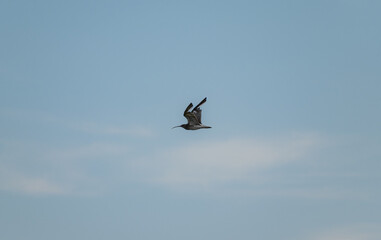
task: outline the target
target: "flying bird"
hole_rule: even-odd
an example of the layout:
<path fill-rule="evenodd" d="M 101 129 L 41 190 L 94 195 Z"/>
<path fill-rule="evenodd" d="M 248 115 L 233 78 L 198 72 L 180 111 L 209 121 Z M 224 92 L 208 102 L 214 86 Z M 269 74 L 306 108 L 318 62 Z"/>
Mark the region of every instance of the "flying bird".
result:
<path fill-rule="evenodd" d="M 202 109 L 201 111 L 200 106 L 206 102 L 207 98 L 206 97 L 195 107 L 194 107 L 192 111 L 188 111 L 193 107 L 193 104 L 191 102 L 185 110 L 183 115 L 188 121 L 188 123 L 173 127 L 172 129 L 177 127 L 181 127 L 187 130 L 196 130 L 204 128 L 212 128 L 209 126 L 203 125 L 201 122 L 201 115 Z"/>

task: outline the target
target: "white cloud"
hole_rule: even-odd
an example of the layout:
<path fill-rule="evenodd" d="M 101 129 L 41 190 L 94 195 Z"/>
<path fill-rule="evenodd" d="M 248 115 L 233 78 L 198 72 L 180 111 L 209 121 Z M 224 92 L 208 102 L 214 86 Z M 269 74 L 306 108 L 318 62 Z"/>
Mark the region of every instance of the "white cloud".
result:
<path fill-rule="evenodd" d="M 2 145 L 3 150 L 0 154 L 0 190 L 16 192 L 26 194 L 74 194 L 79 195 L 100 193 L 105 186 L 103 182 L 105 182 L 114 177 L 113 170 L 123 166 L 123 161 L 128 155 L 131 149 L 125 144 L 105 143 L 101 142 L 83 145 L 78 147 L 64 148 L 54 148 L 54 147 L 28 143 L 0 141 Z M 102 167 L 106 166 L 107 172 Z"/>
<path fill-rule="evenodd" d="M 266 138 L 235 138 L 223 140 L 206 141 L 175 147 L 169 147 L 153 154 L 137 150 L 132 146 L 118 142 L 99 142 L 71 147 L 54 147 L 43 145 L 20 143 L 2 142 L 4 151 L 0 154 L 0 168 L 7 169 L 2 176 L 0 189 L 21 192 L 28 194 L 97 194 L 132 181 L 172 188 L 177 190 L 184 191 L 218 189 L 234 184 L 239 183 L 241 187 L 232 191 L 251 195 L 311 197 L 315 198 L 328 197 L 335 198 L 339 193 L 331 189 L 321 188 L 308 189 L 277 186 L 286 177 L 281 175 L 277 181 L 272 174 L 270 186 L 266 179 L 270 170 L 301 160 L 306 160 L 322 146 L 326 140 L 316 134 L 291 134 L 287 136 Z M 266 184 L 266 188 L 258 187 Z"/>
<path fill-rule="evenodd" d="M 333 229 L 321 232 L 312 237 L 306 239 L 317 240 L 377 240 L 381 239 L 381 224 L 371 224 L 361 224 Z"/>
<path fill-rule="evenodd" d="M 31 194 L 51 194 L 55 195 L 68 194 L 68 191 L 64 187 L 54 183 L 50 180 L 45 179 L 41 177 L 28 177 L 24 175 L 7 170 L 6 172 L 3 167 L 0 172 L 1 173 L 0 182 L 0 190 L 2 190 L 20 193 Z"/>
<path fill-rule="evenodd" d="M 160 162 L 160 166 L 154 165 L 156 169 L 154 182 L 174 187 L 199 186 L 205 186 L 239 180 L 244 180 L 251 181 L 256 172 L 260 170 L 282 165 L 292 161 L 299 160 L 306 156 L 321 145 L 321 138 L 315 135 L 303 134 L 305 135 L 293 135 L 270 139 L 246 139 L 238 138 L 226 140 L 210 141 L 206 141 L 193 144 L 172 149 L 165 150 L 156 157 L 154 155 L 155 162 Z M 153 163 L 149 161 L 148 165 Z"/>
<path fill-rule="evenodd" d="M 74 133 L 82 140 L 94 135 L 90 143 L 81 143 L 73 144 L 67 141 L 62 142 L 52 131 L 44 131 L 45 137 L 50 137 L 51 143 L 47 142 L 43 143 L 39 140 L 20 141 L 5 139 L 0 139 L 0 189 L 28 194 L 58 194 L 92 192 L 100 191 L 101 185 L 114 177 L 114 169 L 124 169 L 123 160 L 127 158 L 131 151 L 131 147 L 116 137 L 149 138 L 155 134 L 148 128 L 141 126 L 129 127 L 68 119 L 41 112 L 12 109 L 0 110 L 0 116 L 11 119 L 21 120 L 37 128 L 45 125 L 68 132 L 67 137 Z M 93 142 L 97 139 L 106 139 L 115 139 L 110 142 Z M 102 170 L 103 165 L 108 170 Z"/>

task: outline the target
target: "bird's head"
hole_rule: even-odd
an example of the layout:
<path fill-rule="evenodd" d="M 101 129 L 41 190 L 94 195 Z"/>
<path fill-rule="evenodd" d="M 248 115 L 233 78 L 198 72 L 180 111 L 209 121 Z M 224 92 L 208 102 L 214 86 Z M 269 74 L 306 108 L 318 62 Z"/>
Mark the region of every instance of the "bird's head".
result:
<path fill-rule="evenodd" d="M 181 124 L 183 125 L 176 126 L 171 129 L 175 128 L 180 127 L 181 127 L 185 129 L 185 128 L 187 124 Z"/>

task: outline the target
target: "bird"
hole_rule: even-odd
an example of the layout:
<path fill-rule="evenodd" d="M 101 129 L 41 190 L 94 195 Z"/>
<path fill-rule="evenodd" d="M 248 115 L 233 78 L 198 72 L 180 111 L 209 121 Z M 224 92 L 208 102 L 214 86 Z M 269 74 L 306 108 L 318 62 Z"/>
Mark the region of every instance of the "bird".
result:
<path fill-rule="evenodd" d="M 188 111 L 193 107 L 193 104 L 191 103 L 188 105 L 184 112 L 184 116 L 188 121 L 188 123 L 173 127 L 172 129 L 174 128 L 181 127 L 187 130 L 196 130 L 206 128 L 212 128 L 209 126 L 203 125 L 201 122 L 201 115 L 202 109 L 201 111 L 200 106 L 206 102 L 207 98 L 206 97 L 195 107 L 194 107 L 192 111 Z"/>

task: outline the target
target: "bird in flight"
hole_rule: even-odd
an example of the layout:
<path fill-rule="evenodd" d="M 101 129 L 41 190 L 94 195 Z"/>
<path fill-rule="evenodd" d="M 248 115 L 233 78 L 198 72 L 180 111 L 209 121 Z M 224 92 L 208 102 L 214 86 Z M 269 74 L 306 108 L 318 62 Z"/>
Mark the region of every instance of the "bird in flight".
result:
<path fill-rule="evenodd" d="M 200 106 L 206 102 L 207 98 L 206 97 L 195 107 L 194 107 L 192 111 L 188 111 L 193 107 L 193 104 L 191 102 L 185 110 L 183 115 L 188 121 L 188 123 L 173 127 L 172 129 L 177 127 L 181 127 L 187 130 L 196 130 L 204 128 L 212 128 L 209 126 L 203 125 L 201 122 L 201 115 L 202 109 L 201 111 Z"/>

